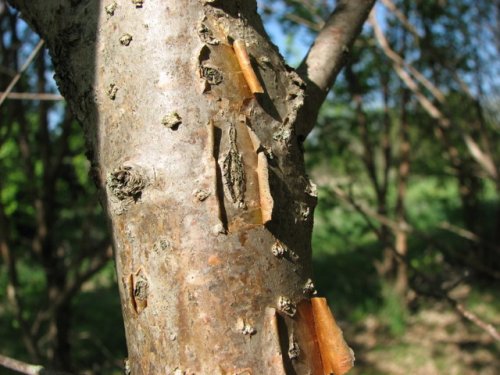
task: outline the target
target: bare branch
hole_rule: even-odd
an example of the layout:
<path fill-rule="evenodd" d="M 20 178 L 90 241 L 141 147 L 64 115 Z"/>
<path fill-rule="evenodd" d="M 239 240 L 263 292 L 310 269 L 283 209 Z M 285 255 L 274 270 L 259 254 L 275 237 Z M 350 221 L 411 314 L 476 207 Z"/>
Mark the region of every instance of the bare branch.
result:
<path fill-rule="evenodd" d="M 305 117 L 297 131 L 299 135 L 305 137 L 312 129 L 320 107 L 340 71 L 344 65 L 350 49 L 361 30 L 362 26 L 374 4 L 376 0 L 338 0 L 336 7 L 319 34 L 304 60 L 298 68 L 298 72 L 307 84 L 305 104 L 303 109 Z"/>
<path fill-rule="evenodd" d="M 323 9 L 322 8 L 317 2 L 309 0 L 293 0 L 291 1 L 295 3 L 302 6 L 309 14 L 312 18 L 314 20 L 309 23 L 315 24 L 318 29 L 315 31 L 320 31 L 324 24 L 325 23 L 323 18 L 321 15 Z"/>
<path fill-rule="evenodd" d="M 43 366 L 39 365 L 35 365 L 23 362 L 0 354 L 0 366 L 10 369 L 21 374 L 30 375 L 71 375 L 65 372 L 46 370 Z"/>
<path fill-rule="evenodd" d="M 395 15 L 405 28 L 407 30 L 413 35 L 416 40 L 417 44 L 421 41 L 422 37 L 410 21 L 396 6 L 392 0 L 381 0 L 385 7 Z M 414 69 L 411 65 L 403 61 L 406 67 L 415 77 L 421 83 L 428 88 L 431 93 L 441 102 L 443 102 L 444 94 L 429 81 L 425 77 L 425 81 L 420 81 L 420 76 L 422 76 L 418 70 L 411 70 L 409 69 Z M 456 69 L 450 61 L 445 60 L 440 62 L 452 73 L 454 79 L 459 85 L 462 90 L 471 100 L 475 101 L 477 100 L 470 90 L 466 83 L 462 80 L 455 70 Z M 435 49 L 428 49 L 426 52 L 435 56 Z M 437 95 L 435 95 L 435 90 L 439 91 Z M 418 74 L 414 74 L 415 71 Z"/>
<path fill-rule="evenodd" d="M 320 22 L 316 23 L 310 21 L 304 18 L 292 13 L 289 13 L 285 15 L 285 19 L 286 18 L 295 23 L 303 25 L 312 30 L 318 32 L 320 31 L 324 24 L 324 22 Z"/>
<path fill-rule="evenodd" d="M 381 0 L 382 4 L 390 11 L 394 14 L 407 30 L 418 40 L 421 38 L 418 32 L 408 19 L 396 6 L 393 2 L 392 0 Z"/>
<path fill-rule="evenodd" d="M 30 93 L 26 92 L 22 93 L 16 92 L 11 92 L 6 94 L 6 92 L 0 92 L 0 97 L 5 95 L 6 99 L 15 100 L 22 100 L 45 101 L 60 101 L 65 99 L 59 94 L 47 93 Z"/>
<path fill-rule="evenodd" d="M 378 213 L 371 208 L 358 202 L 336 185 L 333 184 L 329 186 L 336 195 L 344 201 L 348 203 L 360 213 L 375 220 L 389 228 L 396 233 L 400 232 L 409 233 L 413 232 L 413 228 L 405 222 L 401 221 L 400 222 L 396 222 L 386 216 Z"/>
<path fill-rule="evenodd" d="M 421 73 L 410 64 L 408 63 L 389 46 L 389 44 L 376 20 L 375 15 L 375 11 L 373 11 L 369 22 L 373 26 L 375 35 L 380 45 L 387 57 L 388 57 L 396 64 L 408 70 L 415 78 L 418 81 L 431 92 L 432 95 L 441 103 L 445 102 L 445 97 L 444 93 L 440 90 L 429 80 Z"/>
<path fill-rule="evenodd" d="M 43 366 L 30 364 L 11 358 L 6 356 L 0 355 L 0 366 L 7 368 L 22 374 L 31 375 L 36 375 L 40 374 L 44 370 Z"/>
<path fill-rule="evenodd" d="M 41 39 L 35 47 L 21 68 L 18 72 L 13 78 L 3 93 L 0 97 L 0 107 L 7 97 L 7 95 L 11 92 L 13 88 L 20 78 L 22 74 L 28 67 L 41 49 L 44 43 L 44 39 Z"/>
<path fill-rule="evenodd" d="M 320 18 L 318 14 L 320 8 L 316 2 L 312 2 L 309 0 L 291 0 L 294 2 L 303 6 L 311 15 L 312 16 L 316 18 Z"/>
<path fill-rule="evenodd" d="M 487 323 L 481 319 L 475 314 L 469 310 L 466 309 L 463 304 L 459 303 L 455 300 L 448 297 L 449 302 L 463 317 L 471 322 L 485 331 L 492 337 L 496 340 L 500 342 L 500 335 L 496 328 L 491 324 Z"/>
<path fill-rule="evenodd" d="M 464 140 L 469 152 L 476 161 L 491 177 L 496 180 L 498 177 L 498 173 L 495 164 L 489 155 L 483 152 L 477 143 L 468 135 L 464 135 Z"/>
<path fill-rule="evenodd" d="M 375 11 L 372 11 L 369 21 L 373 28 L 375 36 L 382 49 L 388 58 L 392 61 L 394 70 L 400 78 L 415 96 L 420 104 L 429 115 L 436 120 L 441 129 L 447 129 L 451 127 L 451 121 L 432 101 L 428 99 L 420 89 L 417 83 L 403 67 L 409 70 L 431 93 L 439 102 L 444 103 L 445 97 L 443 93 L 420 73 L 410 65 L 405 62 L 397 53 L 392 50 L 384 34 L 375 17 Z M 496 167 L 490 156 L 483 152 L 475 141 L 468 134 L 462 134 L 462 136 L 471 156 L 493 180 L 498 180 L 498 173 Z M 454 152 L 448 152 L 455 167 L 460 164 Z"/>

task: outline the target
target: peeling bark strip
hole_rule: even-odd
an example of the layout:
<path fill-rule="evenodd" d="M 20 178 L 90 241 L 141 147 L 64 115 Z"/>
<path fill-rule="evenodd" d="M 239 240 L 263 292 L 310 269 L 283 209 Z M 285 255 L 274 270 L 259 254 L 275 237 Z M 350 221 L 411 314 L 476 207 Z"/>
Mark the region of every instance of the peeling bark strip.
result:
<path fill-rule="evenodd" d="M 344 340 L 342 331 L 338 326 L 325 298 L 312 298 L 311 301 L 315 327 L 320 352 L 325 374 L 343 375 L 353 367 L 354 363 L 354 353 Z"/>
<path fill-rule="evenodd" d="M 263 152 L 259 152 L 258 155 L 258 161 L 257 172 L 259 188 L 260 202 L 262 217 L 262 223 L 264 224 L 272 220 L 272 214 L 274 203 L 270 190 L 269 184 L 268 165 L 267 158 Z"/>
<path fill-rule="evenodd" d="M 264 154 L 260 155 L 263 150 L 257 137 L 248 124 L 246 110 L 260 105 L 255 101 L 252 91 L 262 91 L 258 79 L 251 67 L 249 57 L 242 41 L 237 39 L 233 46 L 226 42 L 210 43 L 214 40 L 227 40 L 227 36 L 219 30 L 220 25 L 214 26 L 214 21 L 205 15 L 198 27 L 198 35 L 206 44 L 201 48 L 198 59 L 200 75 L 204 80 L 204 92 L 210 100 L 218 101 L 220 110 L 211 117 L 215 127 L 223 131 L 220 145 L 216 145 L 220 155 L 214 155 L 221 167 L 223 180 L 222 189 L 231 205 L 227 205 L 221 200 L 220 208 L 226 208 L 222 214 L 227 220 L 227 229 L 232 232 L 246 226 L 264 224 L 270 221 L 274 203 L 270 191 L 267 159 Z M 253 78 L 247 73 L 250 68 Z"/>
<path fill-rule="evenodd" d="M 265 375 L 286 375 L 286 373 L 283 362 L 282 351 L 280 344 L 277 316 L 276 310 L 274 308 L 266 307 L 264 314 L 264 321 L 262 325 L 262 351 L 263 359 L 266 370 Z"/>
<path fill-rule="evenodd" d="M 239 39 L 234 41 L 233 46 L 235 54 L 242 70 L 243 74 L 250 89 L 253 94 L 258 93 L 264 93 L 264 90 L 261 85 L 252 67 L 249 55 L 248 55 L 244 41 Z"/>
<path fill-rule="evenodd" d="M 300 348 L 297 341 L 296 340 L 294 335 L 293 332 L 289 335 L 288 354 L 289 358 L 292 360 L 296 360 L 299 358 L 300 354 Z"/>
<path fill-rule="evenodd" d="M 313 313 L 310 299 L 303 299 L 297 306 L 297 312 L 292 329 L 296 340 L 300 345 L 300 355 L 296 361 L 298 365 L 302 365 L 303 372 L 297 371 L 302 374 L 302 373 L 314 375 L 325 375 L 322 363 L 316 332 Z"/>
<path fill-rule="evenodd" d="M 262 220 L 263 225 L 271 220 L 274 204 L 269 185 L 268 161 L 262 146 L 257 136 L 251 128 L 247 127 L 249 135 L 258 158 L 257 163 L 257 173 L 260 204 Z"/>

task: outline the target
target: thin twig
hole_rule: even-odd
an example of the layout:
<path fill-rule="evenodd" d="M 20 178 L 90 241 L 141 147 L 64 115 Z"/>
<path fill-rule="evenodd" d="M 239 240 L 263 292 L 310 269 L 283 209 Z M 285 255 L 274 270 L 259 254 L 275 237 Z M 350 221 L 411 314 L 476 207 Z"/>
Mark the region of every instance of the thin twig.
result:
<path fill-rule="evenodd" d="M 419 41 L 421 37 L 416 29 L 411 23 L 408 19 L 396 6 L 392 1 L 393 0 L 381 0 L 381 1 L 388 10 L 392 12 L 409 32 Z"/>
<path fill-rule="evenodd" d="M 285 19 L 286 18 L 293 22 L 304 26 L 316 32 L 320 31 L 324 25 L 324 21 L 318 22 L 315 23 L 297 15 L 292 13 L 288 13 L 285 15 Z"/>
<path fill-rule="evenodd" d="M 0 355 L 0 366 L 7 368 L 22 374 L 32 375 L 36 375 L 40 374 L 44 370 L 43 366 L 30 364 L 11 358 L 6 356 Z"/>
<path fill-rule="evenodd" d="M 16 92 L 11 92 L 6 94 L 5 92 L 0 92 L 1 96 L 5 95 L 6 99 L 13 100 L 22 100 L 45 101 L 59 101 L 64 100 L 64 97 L 58 94 L 48 93 L 30 93 L 26 92 L 22 93 Z"/>
<path fill-rule="evenodd" d="M 394 233 L 402 232 L 407 233 L 411 233 L 415 230 L 408 223 L 404 222 L 396 222 L 392 220 L 386 216 L 380 214 L 374 210 L 367 206 L 357 202 L 351 196 L 335 185 L 332 185 L 328 187 L 340 198 L 351 205 L 359 212 L 372 218 L 391 229 Z"/>
<path fill-rule="evenodd" d="M 22 74 L 28 67 L 41 49 L 44 43 L 44 39 L 41 39 L 35 47 L 21 68 L 18 72 L 13 78 L 3 93 L 0 97 L 0 106 L 1 106 L 7 97 L 7 95 L 11 92 L 13 88 L 20 78 Z"/>
<path fill-rule="evenodd" d="M 500 335 L 496 328 L 491 324 L 487 323 L 481 319 L 475 314 L 469 310 L 464 307 L 464 305 L 453 299 L 448 296 L 447 300 L 463 317 L 471 322 L 485 331 L 496 340 L 500 342 Z"/>
<path fill-rule="evenodd" d="M 459 236 L 466 239 L 476 243 L 482 243 L 483 241 L 481 238 L 474 233 L 467 230 L 463 228 L 458 227 L 448 222 L 443 222 L 439 224 L 438 223 L 438 227 L 444 230 L 446 230 Z"/>
<path fill-rule="evenodd" d="M 376 12 L 374 8 L 369 18 L 370 23 L 374 29 L 375 36 L 381 47 L 383 51 L 389 59 L 400 66 L 408 70 L 415 78 L 418 81 L 441 103 L 445 103 L 445 94 L 436 86 L 419 71 L 406 61 L 390 47 L 389 43 L 385 37 L 382 30 L 378 24 L 375 14 Z"/>
<path fill-rule="evenodd" d="M 0 354 L 0 366 L 10 369 L 21 374 L 30 375 L 71 375 L 70 373 L 58 371 L 49 370 L 40 365 L 35 365 L 20 361 Z"/>
<path fill-rule="evenodd" d="M 365 213 L 365 214 L 391 229 L 395 233 L 401 232 L 409 234 L 415 234 L 425 238 L 423 239 L 427 239 L 429 238 L 406 222 L 397 222 L 377 212 L 371 208 L 355 201 L 350 199 L 353 197 L 351 197 L 337 186 L 333 185 L 334 186 L 329 186 L 335 194 L 343 200 L 351 204 L 356 209 Z M 437 225 L 441 229 L 446 230 L 458 236 L 476 243 L 483 244 L 483 245 L 493 247 L 493 244 L 487 243 L 476 234 L 465 229 L 451 224 L 447 222 L 443 222 Z"/>
<path fill-rule="evenodd" d="M 448 249 L 432 237 L 418 230 L 405 221 L 398 222 L 377 212 L 365 204 L 359 203 L 353 198 L 352 194 L 348 194 L 334 184 L 329 184 L 328 187 L 343 201 L 351 205 L 357 212 L 363 216 L 372 230 L 376 227 L 366 218 L 370 218 L 389 228 L 395 234 L 401 233 L 412 234 L 420 238 L 426 242 L 445 252 L 449 252 Z M 438 227 L 444 230 L 448 230 L 460 237 L 475 242 L 493 249 L 497 247 L 493 244 L 485 241 L 478 236 L 462 228 L 454 226 L 453 230 L 442 223 Z M 496 279 L 500 279 L 500 272 L 492 270 L 477 262 L 474 257 L 466 257 L 465 260 L 470 266 Z M 473 236 L 474 240 L 470 237 Z"/>

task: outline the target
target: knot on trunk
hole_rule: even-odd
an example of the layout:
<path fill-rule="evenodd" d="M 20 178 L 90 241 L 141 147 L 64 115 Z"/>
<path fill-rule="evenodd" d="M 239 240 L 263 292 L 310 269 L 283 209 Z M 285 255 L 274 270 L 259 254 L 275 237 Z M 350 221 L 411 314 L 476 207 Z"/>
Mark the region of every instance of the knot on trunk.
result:
<path fill-rule="evenodd" d="M 119 200 L 132 199 L 136 201 L 140 198 L 143 190 L 147 184 L 147 179 L 141 168 L 128 165 L 122 165 L 109 174 L 107 181 L 108 187 L 115 197 L 119 199 Z"/>

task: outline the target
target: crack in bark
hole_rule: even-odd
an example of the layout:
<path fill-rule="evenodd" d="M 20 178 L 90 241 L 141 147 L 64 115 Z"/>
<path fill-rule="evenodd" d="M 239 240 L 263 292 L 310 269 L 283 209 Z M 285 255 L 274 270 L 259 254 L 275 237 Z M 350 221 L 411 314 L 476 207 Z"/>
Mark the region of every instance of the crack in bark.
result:
<path fill-rule="evenodd" d="M 242 155 L 239 153 L 236 142 L 236 130 L 233 124 L 230 124 L 229 131 L 229 149 L 223 160 L 223 173 L 225 180 L 226 187 L 228 188 L 232 202 L 235 203 L 238 208 L 245 208 L 246 206 L 244 199 L 244 195 L 246 187 L 246 175 L 242 159 Z"/>

